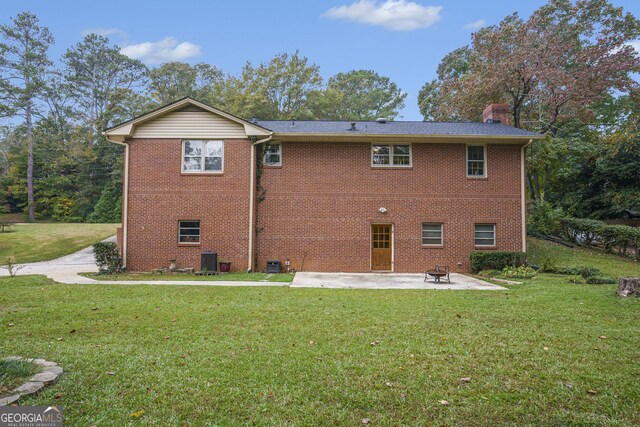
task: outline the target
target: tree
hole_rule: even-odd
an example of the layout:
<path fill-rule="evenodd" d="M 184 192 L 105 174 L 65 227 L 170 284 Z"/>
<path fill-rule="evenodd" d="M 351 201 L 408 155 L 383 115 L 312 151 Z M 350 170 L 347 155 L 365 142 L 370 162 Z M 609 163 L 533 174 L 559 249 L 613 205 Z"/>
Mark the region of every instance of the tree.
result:
<path fill-rule="evenodd" d="M 300 119 L 309 118 L 312 114 L 309 99 L 311 95 L 322 89 L 323 81 L 317 65 L 309 64 L 309 60 L 297 51 L 291 55 L 283 53 L 277 55 L 267 63 L 263 63 L 256 67 L 249 62 L 244 67 L 240 77 L 230 79 L 225 99 L 225 107 L 232 112 L 243 117 L 257 117 L 263 120 L 292 119 Z"/>
<path fill-rule="evenodd" d="M 640 70 L 640 63 L 629 43 L 640 36 L 640 22 L 630 14 L 623 14 L 622 9 L 613 7 L 607 0 L 580 0 L 574 4 L 567 0 L 550 0 L 549 4 L 538 9 L 525 21 L 516 14 L 509 15 L 498 25 L 485 28 L 474 34 L 470 48 L 468 69 L 462 68 L 462 72 L 445 75 L 440 79 L 441 93 L 452 94 L 452 102 L 440 102 L 437 109 L 444 115 L 458 115 L 465 119 L 476 119 L 489 101 L 505 101 L 510 104 L 512 125 L 555 135 L 562 133 L 563 127 L 577 120 L 583 123 L 592 120 L 588 107 L 614 89 L 626 93 L 638 85 L 629 75 Z"/>
<path fill-rule="evenodd" d="M 93 143 L 97 142 L 101 130 L 109 124 L 114 117 L 110 113 L 115 104 L 113 98 L 118 91 L 134 89 L 143 85 L 147 69 L 140 61 L 132 59 L 120 53 L 120 48 L 116 46 L 110 46 L 108 38 L 94 34 L 89 34 L 75 46 L 67 50 L 63 58 L 65 69 L 63 73 L 71 94 L 75 98 L 77 105 L 85 124 L 96 133 Z"/>
<path fill-rule="evenodd" d="M 419 109 L 425 120 L 444 121 L 459 121 L 462 117 L 453 109 L 447 109 L 443 108 L 447 103 L 452 101 L 457 95 L 455 88 L 448 87 L 446 91 L 440 90 L 444 82 L 455 81 L 468 73 L 470 64 L 471 49 L 467 46 L 456 49 L 445 56 L 441 61 L 438 67 L 437 74 L 438 78 L 426 83 L 420 90 L 418 96 Z"/>
<path fill-rule="evenodd" d="M 222 102 L 220 91 L 225 79 L 225 74 L 215 66 L 204 63 L 200 63 L 193 66 L 180 62 L 169 62 L 149 71 L 149 83 L 148 88 L 151 98 L 160 105 L 164 105 L 181 98 L 188 96 L 203 101 L 218 105 Z"/>
<path fill-rule="evenodd" d="M 4 40 L 0 45 L 0 97 L 2 101 L 0 112 L 10 116 L 20 116 L 25 119 L 27 151 L 27 192 L 29 221 L 35 221 L 35 208 L 34 185 L 33 179 L 34 169 L 33 146 L 34 148 L 33 125 L 34 116 L 38 114 L 38 104 L 45 90 L 47 77 L 51 64 L 47 51 L 54 40 L 48 29 L 40 26 L 36 16 L 28 12 L 24 12 L 11 19 L 12 25 L 0 25 L 0 34 Z"/>
<path fill-rule="evenodd" d="M 335 105 L 335 110 L 332 117 L 320 117 L 325 119 L 354 120 L 374 120 L 380 117 L 394 119 L 404 106 L 406 95 L 389 77 L 381 76 L 373 70 L 353 70 L 345 73 L 339 73 L 329 79 L 327 86 L 327 91 L 335 91 L 339 96 L 339 101 Z"/>

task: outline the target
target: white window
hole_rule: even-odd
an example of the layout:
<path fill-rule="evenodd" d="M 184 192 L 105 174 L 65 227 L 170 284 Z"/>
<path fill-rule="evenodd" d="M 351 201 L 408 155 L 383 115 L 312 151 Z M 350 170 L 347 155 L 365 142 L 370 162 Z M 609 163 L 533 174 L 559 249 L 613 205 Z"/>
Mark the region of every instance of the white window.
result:
<path fill-rule="evenodd" d="M 200 244 L 200 221 L 179 221 L 179 243 L 188 244 Z"/>
<path fill-rule="evenodd" d="M 486 176 L 486 146 L 482 145 L 467 145 L 467 176 L 472 177 L 482 177 Z"/>
<path fill-rule="evenodd" d="M 282 166 L 282 147 L 280 143 L 270 143 L 266 145 L 264 155 L 264 166 Z"/>
<path fill-rule="evenodd" d="M 443 223 L 422 223 L 422 245 L 427 246 L 443 246 Z"/>
<path fill-rule="evenodd" d="M 186 173 L 221 173 L 223 170 L 224 156 L 224 142 L 217 140 L 206 141 L 200 140 L 183 140 L 182 171 Z"/>
<path fill-rule="evenodd" d="M 495 246 L 496 238 L 495 228 L 495 224 L 475 224 L 475 246 Z"/>
<path fill-rule="evenodd" d="M 405 144 L 388 144 L 386 145 L 371 145 L 371 165 L 375 167 L 411 167 L 411 145 Z"/>

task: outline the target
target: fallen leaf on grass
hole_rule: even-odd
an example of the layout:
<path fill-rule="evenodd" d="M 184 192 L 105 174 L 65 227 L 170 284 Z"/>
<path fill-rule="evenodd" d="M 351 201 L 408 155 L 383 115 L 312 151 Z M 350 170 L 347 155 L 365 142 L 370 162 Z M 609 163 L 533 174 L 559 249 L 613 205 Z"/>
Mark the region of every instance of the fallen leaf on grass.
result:
<path fill-rule="evenodd" d="M 471 382 L 471 378 L 469 377 L 465 377 L 460 379 L 460 381 L 463 383 L 469 383 Z"/>
<path fill-rule="evenodd" d="M 402 393 L 400 394 L 400 398 L 402 398 L 402 399 L 406 398 L 406 394 Z"/>
<path fill-rule="evenodd" d="M 9 322 L 8 327 L 12 327 L 16 325 L 14 323 L 10 323 Z"/>
<path fill-rule="evenodd" d="M 362 424 L 369 424 L 369 419 L 367 418 L 363 418 L 362 420 Z"/>
<path fill-rule="evenodd" d="M 439 403 L 444 406 L 449 406 L 450 404 L 451 403 L 445 400 L 440 400 Z"/>
<path fill-rule="evenodd" d="M 607 339 L 607 337 L 603 335 L 602 335 L 598 337 L 600 338 L 598 339 L 604 339 L 602 340 Z"/>
<path fill-rule="evenodd" d="M 171 337 L 167 336 L 162 337 L 166 340 L 167 340 Z"/>
<path fill-rule="evenodd" d="M 58 393 L 54 395 L 55 400 L 56 399 L 58 399 L 62 398 L 63 394 L 62 393 Z"/>
<path fill-rule="evenodd" d="M 116 374 L 116 372 L 114 371 L 107 371 L 106 374 L 108 375 L 112 375 L 112 376 Z"/>
<path fill-rule="evenodd" d="M 393 387 L 393 383 L 389 382 L 387 382 L 384 384 L 388 387 Z"/>
<path fill-rule="evenodd" d="M 549 348 L 547 347 L 543 347 L 544 352 L 545 351 L 549 351 Z"/>
<path fill-rule="evenodd" d="M 140 411 L 135 412 L 129 415 L 132 416 L 130 417 L 137 418 L 143 415 L 145 412 L 144 410 L 140 410 Z"/>
<path fill-rule="evenodd" d="M 55 340 L 59 341 L 62 341 L 63 339 L 64 338 L 60 337 Z"/>
<path fill-rule="evenodd" d="M 587 394 L 592 395 L 596 395 L 597 393 L 597 391 L 595 390 L 591 390 L 593 389 L 589 390 L 588 389 Z"/>
<path fill-rule="evenodd" d="M 370 343 L 371 346 L 375 346 L 379 344 L 380 342 L 381 341 L 377 340 Z"/>
<path fill-rule="evenodd" d="M 68 332 L 72 334 L 76 332 L 76 329 L 73 329 Z"/>

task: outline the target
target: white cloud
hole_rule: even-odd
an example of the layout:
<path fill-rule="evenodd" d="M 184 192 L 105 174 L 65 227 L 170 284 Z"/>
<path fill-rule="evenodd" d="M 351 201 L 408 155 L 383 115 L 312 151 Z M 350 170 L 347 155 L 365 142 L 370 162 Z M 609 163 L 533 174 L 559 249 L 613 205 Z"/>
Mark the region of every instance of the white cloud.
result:
<path fill-rule="evenodd" d="M 482 28 L 486 25 L 486 21 L 483 19 L 479 19 L 479 20 L 471 22 L 463 26 L 465 27 L 462 28 L 467 29 L 476 30 Z"/>
<path fill-rule="evenodd" d="M 125 46 L 121 49 L 121 53 L 134 59 L 138 59 L 148 64 L 157 64 L 172 61 L 179 61 L 194 57 L 201 55 L 202 51 L 200 46 L 189 42 L 184 42 L 180 43 L 175 39 L 171 37 L 167 37 L 157 42 L 144 42 Z"/>
<path fill-rule="evenodd" d="M 127 33 L 123 30 L 118 28 L 94 28 L 90 29 L 82 30 L 82 35 L 85 36 L 92 33 L 98 35 L 107 37 L 113 35 L 121 37 L 126 37 Z"/>
<path fill-rule="evenodd" d="M 442 6 L 424 6 L 414 2 L 409 2 L 405 0 L 387 0 L 382 3 L 372 0 L 360 0 L 348 5 L 333 7 L 322 15 L 327 18 L 348 20 L 371 25 L 381 26 L 387 29 L 395 31 L 410 31 L 429 27 L 440 21 Z"/>

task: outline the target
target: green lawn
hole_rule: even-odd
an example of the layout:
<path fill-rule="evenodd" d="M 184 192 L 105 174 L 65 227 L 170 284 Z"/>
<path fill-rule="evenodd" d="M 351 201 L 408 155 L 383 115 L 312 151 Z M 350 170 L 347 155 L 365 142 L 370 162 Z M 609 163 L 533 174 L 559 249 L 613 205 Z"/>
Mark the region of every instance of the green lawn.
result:
<path fill-rule="evenodd" d="M 60 363 L 66 371 L 59 381 L 36 396 L 19 401 L 25 405 L 63 404 L 68 425 L 361 425 L 365 417 L 374 425 L 422 425 L 481 426 L 490 425 L 627 426 L 640 424 L 640 367 L 636 361 L 640 344 L 640 299 L 616 297 L 614 285 L 569 285 L 566 276 L 541 275 L 505 291 L 342 290 L 265 287 L 245 288 L 182 286 L 61 285 L 41 277 L 0 278 L 0 356 L 40 357 Z M 587 258 L 609 274 L 604 265 L 618 262 L 607 256 Z M 621 260 L 625 274 L 640 274 L 639 264 Z M 532 242 L 541 250 L 546 243 Z"/>
<path fill-rule="evenodd" d="M 29 224 L 25 223 L 13 226 L 10 232 L 0 234 L 0 265 L 9 257 L 13 255 L 19 263 L 49 260 L 72 253 L 115 234 L 118 224 L 57 223 L 41 223 Z"/>
<path fill-rule="evenodd" d="M 616 278 L 626 276 L 636 276 L 640 275 L 640 263 L 618 256 L 608 254 L 598 250 L 576 247 L 572 249 L 561 245 L 555 244 L 543 240 L 528 238 L 528 261 L 533 264 L 541 265 L 547 256 L 553 259 L 558 266 L 586 266 L 595 267 L 601 270 L 603 274 Z"/>
<path fill-rule="evenodd" d="M 267 282 L 292 282 L 294 275 L 285 273 L 273 274 L 269 274 L 257 272 L 247 273 L 234 272 L 234 273 L 216 275 L 212 276 L 199 276 L 192 274 L 174 274 L 162 275 L 147 273 L 133 273 L 111 274 L 81 273 L 81 275 L 87 277 L 98 280 L 111 281 L 154 281 L 158 280 L 167 281 L 176 281 L 180 280 L 187 281 L 236 281 Z"/>

